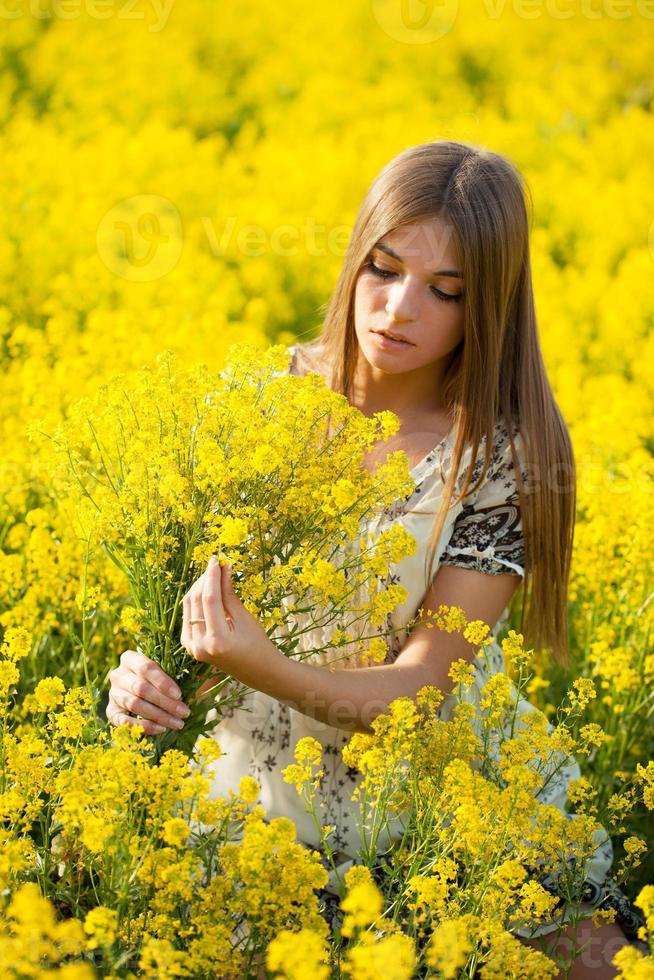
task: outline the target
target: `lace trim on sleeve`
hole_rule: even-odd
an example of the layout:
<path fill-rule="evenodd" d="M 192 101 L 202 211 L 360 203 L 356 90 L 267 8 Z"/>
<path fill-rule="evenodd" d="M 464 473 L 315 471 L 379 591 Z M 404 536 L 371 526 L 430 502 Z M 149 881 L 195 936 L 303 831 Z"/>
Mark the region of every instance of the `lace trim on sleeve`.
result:
<path fill-rule="evenodd" d="M 524 577 L 525 556 L 519 506 L 509 500 L 504 504 L 475 510 L 472 506 L 464 507 L 456 521 L 452 535 L 441 558 L 440 564 L 472 568 L 490 574 L 506 573 L 506 568 Z"/>

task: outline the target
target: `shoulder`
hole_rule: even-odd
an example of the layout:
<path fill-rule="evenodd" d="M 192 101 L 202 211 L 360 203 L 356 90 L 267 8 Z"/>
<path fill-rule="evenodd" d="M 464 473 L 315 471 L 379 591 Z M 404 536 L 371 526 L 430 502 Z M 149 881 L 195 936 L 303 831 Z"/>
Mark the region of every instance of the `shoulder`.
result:
<path fill-rule="evenodd" d="M 519 489 L 511 448 L 511 440 L 518 454 L 518 464 L 522 468 L 521 449 L 522 442 L 519 427 L 501 420 L 495 427 L 488 468 L 479 483 L 485 461 L 485 445 L 480 447 L 469 491 L 463 499 L 460 510 L 453 524 L 451 534 L 441 557 L 441 565 L 454 565 L 491 575 L 506 574 L 524 576 L 525 556 Z M 476 480 L 480 485 L 473 489 Z"/>
<path fill-rule="evenodd" d="M 502 416 L 495 425 L 493 443 L 489 473 L 492 479 L 503 479 L 513 473 L 516 463 L 520 466 L 521 470 L 525 470 L 526 461 L 525 446 L 520 426 L 515 420 L 507 420 Z M 523 479 L 527 478 L 526 470 L 523 474 Z"/>
<path fill-rule="evenodd" d="M 504 417 L 499 417 L 493 429 L 488 465 L 486 469 L 486 437 L 482 438 L 478 448 L 470 484 L 471 489 L 482 476 L 480 484 L 474 492 L 469 492 L 473 503 L 478 500 L 499 500 L 517 496 L 518 490 L 517 469 L 525 486 L 528 479 L 527 457 L 525 445 L 519 424 L 514 420 L 508 420 Z"/>

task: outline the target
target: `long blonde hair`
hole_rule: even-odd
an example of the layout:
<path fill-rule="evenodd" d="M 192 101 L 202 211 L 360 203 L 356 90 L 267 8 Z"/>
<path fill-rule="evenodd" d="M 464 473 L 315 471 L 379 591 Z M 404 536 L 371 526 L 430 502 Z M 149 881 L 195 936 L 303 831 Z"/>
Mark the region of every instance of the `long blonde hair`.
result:
<path fill-rule="evenodd" d="M 462 267 L 465 283 L 463 340 L 452 353 L 441 394 L 454 422 L 452 459 L 429 544 L 429 582 L 438 542 L 452 499 L 465 446 L 473 448 L 457 503 L 470 491 L 471 477 L 481 441 L 485 437 L 484 466 L 474 490 L 481 484 L 490 462 L 496 424 L 501 418 L 507 421 L 519 499 L 525 545 L 525 577 L 515 597 L 521 596 L 520 629 L 529 645 L 548 649 L 563 666 L 569 665 L 567 595 L 576 508 L 575 465 L 571 439 L 549 383 L 539 341 L 531 275 L 526 185 L 515 165 L 499 154 L 462 142 L 440 140 L 411 147 L 392 159 L 374 179 L 360 207 L 337 284 L 328 304 L 321 334 L 298 348 L 310 358 L 319 352 L 321 363 L 331 365 L 330 387 L 352 400 L 358 348 L 354 322 L 354 295 L 357 278 L 373 247 L 386 234 L 408 222 L 435 216 L 452 228 Z M 517 454 L 512 433 L 513 424 L 519 428 L 524 454 L 522 462 Z M 528 486 L 522 480 L 521 461 L 527 468 Z"/>

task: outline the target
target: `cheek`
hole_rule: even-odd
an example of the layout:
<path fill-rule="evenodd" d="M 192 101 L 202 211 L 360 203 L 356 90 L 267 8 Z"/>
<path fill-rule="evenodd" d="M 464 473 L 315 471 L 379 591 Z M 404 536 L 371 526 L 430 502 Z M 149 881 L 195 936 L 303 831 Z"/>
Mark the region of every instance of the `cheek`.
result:
<path fill-rule="evenodd" d="M 459 303 L 438 301 L 437 305 L 439 308 L 439 317 L 446 333 L 453 338 L 463 336 L 463 324 L 464 318 L 462 305 Z"/>
<path fill-rule="evenodd" d="M 365 282 L 360 280 L 355 288 L 354 307 L 355 328 L 360 329 L 364 324 L 364 319 L 366 315 L 374 309 L 376 300 L 374 288 L 367 286 Z"/>
<path fill-rule="evenodd" d="M 430 328 L 426 331 L 428 340 L 435 348 L 451 350 L 458 345 L 463 338 L 463 313 L 458 309 L 453 311 L 448 308 L 432 316 Z"/>
<path fill-rule="evenodd" d="M 384 284 L 371 281 L 371 277 L 362 276 L 358 281 L 355 290 L 355 305 L 362 309 L 372 309 L 384 305 L 386 301 Z"/>

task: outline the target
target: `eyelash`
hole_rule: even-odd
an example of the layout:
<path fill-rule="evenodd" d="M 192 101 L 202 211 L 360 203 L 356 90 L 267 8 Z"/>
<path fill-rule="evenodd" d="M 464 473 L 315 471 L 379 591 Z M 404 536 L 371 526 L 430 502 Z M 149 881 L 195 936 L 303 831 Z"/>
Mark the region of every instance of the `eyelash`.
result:
<path fill-rule="evenodd" d="M 382 269 L 371 260 L 364 264 L 364 268 L 369 269 L 371 273 L 384 280 L 397 274 L 389 270 Z M 462 294 L 453 295 L 444 293 L 436 287 L 430 287 L 434 295 L 441 300 L 448 302 L 457 302 L 461 300 Z"/>

